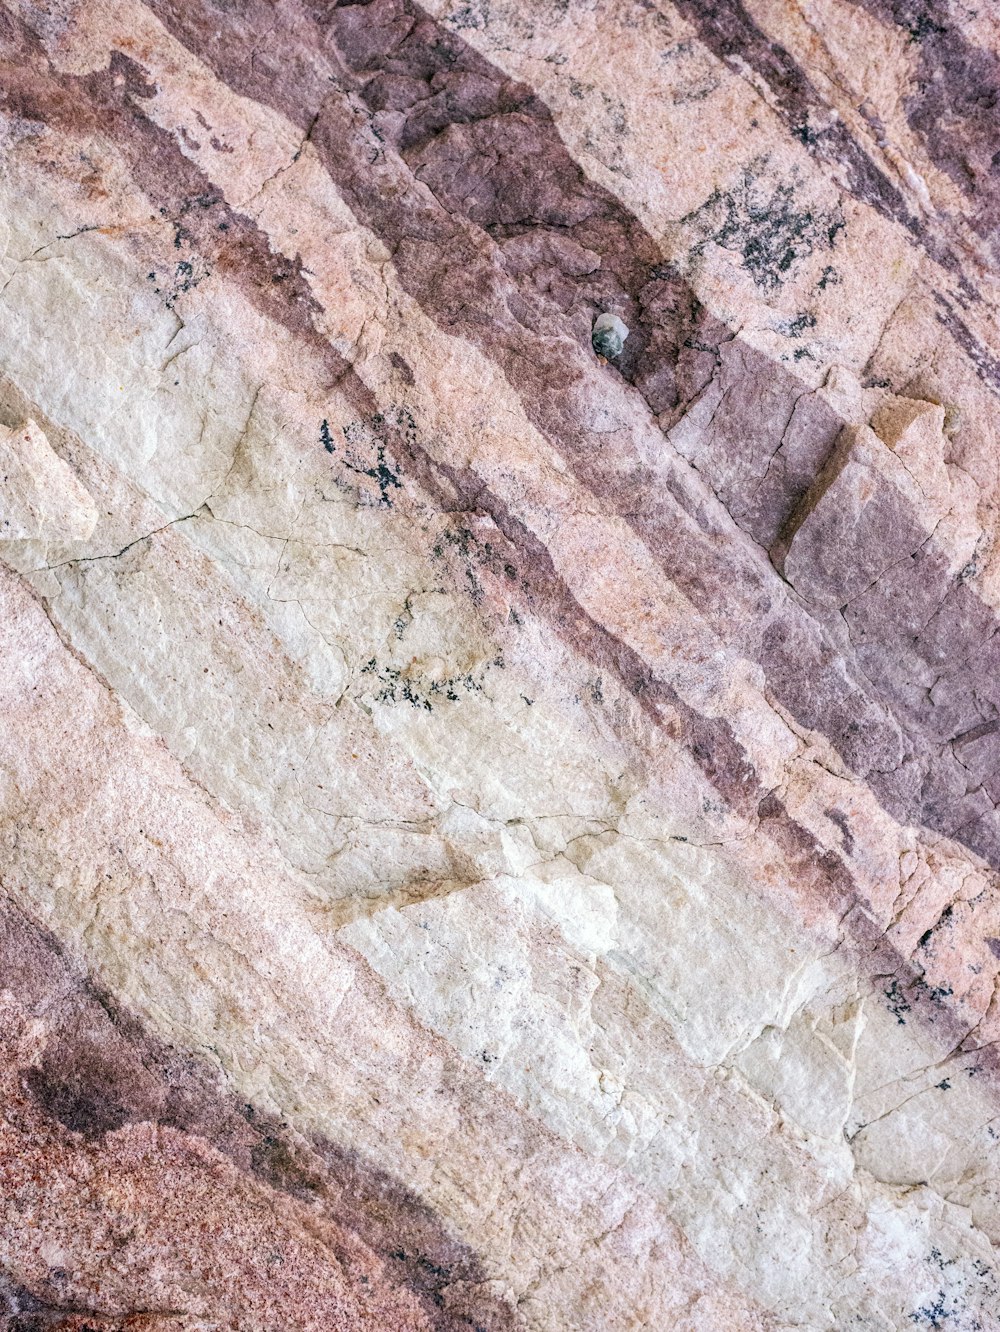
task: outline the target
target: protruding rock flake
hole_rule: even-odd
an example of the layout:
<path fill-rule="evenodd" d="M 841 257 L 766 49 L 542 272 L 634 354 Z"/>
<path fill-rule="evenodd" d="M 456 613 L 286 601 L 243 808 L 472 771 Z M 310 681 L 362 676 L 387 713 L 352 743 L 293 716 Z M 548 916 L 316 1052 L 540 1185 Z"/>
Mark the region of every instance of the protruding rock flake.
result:
<path fill-rule="evenodd" d="M 1000 1327 L 1000 327 L 997 6 L 877 1 L 371 0 L 33 0 L 0 13 L 0 1325 L 18 1332 L 996 1332 Z"/>

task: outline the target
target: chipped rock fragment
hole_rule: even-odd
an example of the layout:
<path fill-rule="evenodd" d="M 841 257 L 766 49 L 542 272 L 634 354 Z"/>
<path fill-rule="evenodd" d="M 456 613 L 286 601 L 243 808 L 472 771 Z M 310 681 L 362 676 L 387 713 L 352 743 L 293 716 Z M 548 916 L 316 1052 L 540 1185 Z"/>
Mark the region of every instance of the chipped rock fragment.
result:
<path fill-rule="evenodd" d="M 629 329 L 618 316 L 608 313 L 602 313 L 595 321 L 592 333 L 592 343 L 595 351 L 599 356 L 609 360 L 617 358 L 622 352 L 625 340 L 629 337 Z"/>

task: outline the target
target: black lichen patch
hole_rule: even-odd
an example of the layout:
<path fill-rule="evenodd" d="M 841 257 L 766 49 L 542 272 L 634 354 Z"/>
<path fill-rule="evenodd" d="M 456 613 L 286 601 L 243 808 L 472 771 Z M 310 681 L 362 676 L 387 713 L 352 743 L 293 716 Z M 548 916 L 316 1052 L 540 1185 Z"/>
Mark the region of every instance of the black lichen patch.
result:
<path fill-rule="evenodd" d="M 931 1002 L 941 1007 L 944 1007 L 945 1000 L 953 996 L 954 992 L 953 988 L 949 984 L 944 986 L 939 986 L 927 987 L 927 995 Z"/>
<path fill-rule="evenodd" d="M 911 1006 L 906 997 L 902 987 L 897 979 L 893 979 L 884 992 L 889 1012 L 895 1016 L 899 1025 L 906 1025 L 905 1014 L 911 1011 Z"/>
<path fill-rule="evenodd" d="M 482 610 L 486 608 L 486 584 L 499 584 L 509 590 L 527 591 L 525 581 L 511 560 L 511 552 L 501 535 L 493 528 L 497 541 L 475 531 L 468 525 L 462 523 L 441 533 L 431 552 L 434 559 L 447 561 L 459 571 L 474 605 Z M 525 622 L 523 612 L 519 614 L 516 607 L 508 606 L 505 615 L 506 622 L 519 627 Z"/>
<path fill-rule="evenodd" d="M 824 291 L 830 286 L 840 285 L 842 281 L 841 275 L 835 267 L 831 265 L 826 265 L 816 285 L 816 291 L 820 292 Z"/>
<path fill-rule="evenodd" d="M 319 438 L 323 448 L 337 459 L 341 472 L 340 485 L 356 493 L 359 504 L 374 503 L 384 507 L 392 508 L 391 491 L 402 489 L 399 471 L 389 460 L 389 437 L 401 431 L 412 443 L 416 435 L 416 425 L 411 413 L 403 408 L 394 408 L 385 413 L 375 413 L 364 419 L 353 421 L 342 427 L 343 445 L 339 447 L 327 419 L 321 420 Z M 350 478 L 360 478 L 361 486 Z"/>
<path fill-rule="evenodd" d="M 945 34 L 948 30 L 946 26 L 938 22 L 932 13 L 932 7 L 928 4 L 918 4 L 905 6 L 910 11 L 901 15 L 911 42 L 920 43 L 933 36 L 939 36 Z"/>
<path fill-rule="evenodd" d="M 934 1293 L 926 1298 L 907 1315 L 909 1322 L 919 1328 L 934 1329 L 940 1332 L 983 1332 L 992 1322 L 984 1323 L 979 1315 L 995 1306 L 997 1287 L 995 1274 L 989 1265 L 978 1259 L 947 1257 L 936 1247 L 932 1247 L 925 1261 L 934 1273 Z"/>
<path fill-rule="evenodd" d="M 918 941 L 918 949 L 926 949 L 931 943 L 936 930 L 951 924 L 954 912 L 954 904 L 949 904 L 942 912 L 936 923 L 924 932 Z"/>
<path fill-rule="evenodd" d="M 490 17 L 490 7 L 489 0 L 476 0 L 475 4 L 471 2 L 461 6 L 445 20 L 455 31 L 479 30 L 484 29 L 488 26 Z"/>
<path fill-rule="evenodd" d="M 826 211 L 798 207 L 795 183 L 770 181 L 762 172 L 763 162 L 752 163 L 732 189 L 715 191 L 700 208 L 682 220 L 694 226 L 697 237 L 691 253 L 700 253 L 710 242 L 739 254 L 744 266 L 756 285 L 766 291 L 774 290 L 787 280 L 798 263 L 815 252 L 832 249 L 845 224 L 838 210 Z"/>
<path fill-rule="evenodd" d="M 814 328 L 817 322 L 815 315 L 809 311 L 804 311 L 799 313 L 792 319 L 786 322 L 781 329 L 785 336 L 794 339 L 798 339 L 802 337 L 806 330 Z"/>
<path fill-rule="evenodd" d="M 195 255 L 191 258 L 178 261 L 171 272 L 162 273 L 154 270 L 147 274 L 147 281 L 154 283 L 153 293 L 163 297 L 165 307 L 172 311 L 181 296 L 193 290 L 210 275 L 211 271 L 201 258 Z"/>
<path fill-rule="evenodd" d="M 819 134 L 809 126 L 808 119 L 798 123 L 791 128 L 791 132 L 794 137 L 805 146 L 812 147 L 816 145 L 820 140 Z"/>
<path fill-rule="evenodd" d="M 928 1301 L 918 1309 L 911 1312 L 908 1316 L 911 1322 L 918 1325 L 934 1329 L 943 1329 L 948 1327 L 953 1317 L 961 1311 L 949 1299 L 946 1291 L 940 1288 L 933 1300 Z"/>
<path fill-rule="evenodd" d="M 893 979 L 883 992 L 887 1001 L 887 1007 L 901 1025 L 905 1025 L 905 1014 L 915 1008 L 919 1010 L 924 1021 L 934 1023 L 947 1009 L 946 1001 L 955 993 L 950 985 L 932 985 L 922 974 L 918 974 L 904 985 L 899 979 Z"/>
<path fill-rule="evenodd" d="M 458 703 L 463 695 L 483 694 L 486 672 L 491 667 L 503 667 L 503 656 L 498 656 L 476 675 L 471 672 L 460 673 L 441 680 L 426 678 L 394 666 L 379 663 L 374 656 L 361 668 L 361 674 L 373 677 L 379 687 L 374 695 L 375 701 L 387 704 L 407 703 L 414 707 L 431 713 L 436 703 Z"/>

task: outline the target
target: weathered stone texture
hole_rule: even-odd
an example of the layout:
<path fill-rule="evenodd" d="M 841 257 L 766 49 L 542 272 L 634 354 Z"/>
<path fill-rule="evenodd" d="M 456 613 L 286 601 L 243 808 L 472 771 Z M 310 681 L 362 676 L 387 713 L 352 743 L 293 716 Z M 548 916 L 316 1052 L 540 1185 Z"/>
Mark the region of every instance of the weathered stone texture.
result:
<path fill-rule="evenodd" d="M 0 27 L 0 1318 L 12 1332 L 270 1332 L 277 1328 L 574 1332 L 1000 1329 L 1000 1005 L 1000 471 L 997 251 L 1000 25 L 992 7 L 909 0 L 366 0 L 5 0 Z"/>

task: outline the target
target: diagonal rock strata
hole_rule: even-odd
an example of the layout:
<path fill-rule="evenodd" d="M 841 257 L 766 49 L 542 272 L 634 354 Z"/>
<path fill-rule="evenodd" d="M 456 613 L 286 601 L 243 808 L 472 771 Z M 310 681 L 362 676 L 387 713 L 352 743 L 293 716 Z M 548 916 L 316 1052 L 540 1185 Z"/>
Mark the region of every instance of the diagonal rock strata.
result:
<path fill-rule="evenodd" d="M 987 153 L 995 29 L 990 16 L 872 5 L 789 6 L 436 4 L 123 5 L 93 0 L 1 11 L 5 255 L 0 276 L 3 617 L 4 1148 L 3 1296 L 11 1326 L 692 1328 L 987 1327 L 996 1321 L 996 783 L 995 334 Z M 619 316 L 631 334 L 613 362 L 593 355 L 594 318 Z"/>

